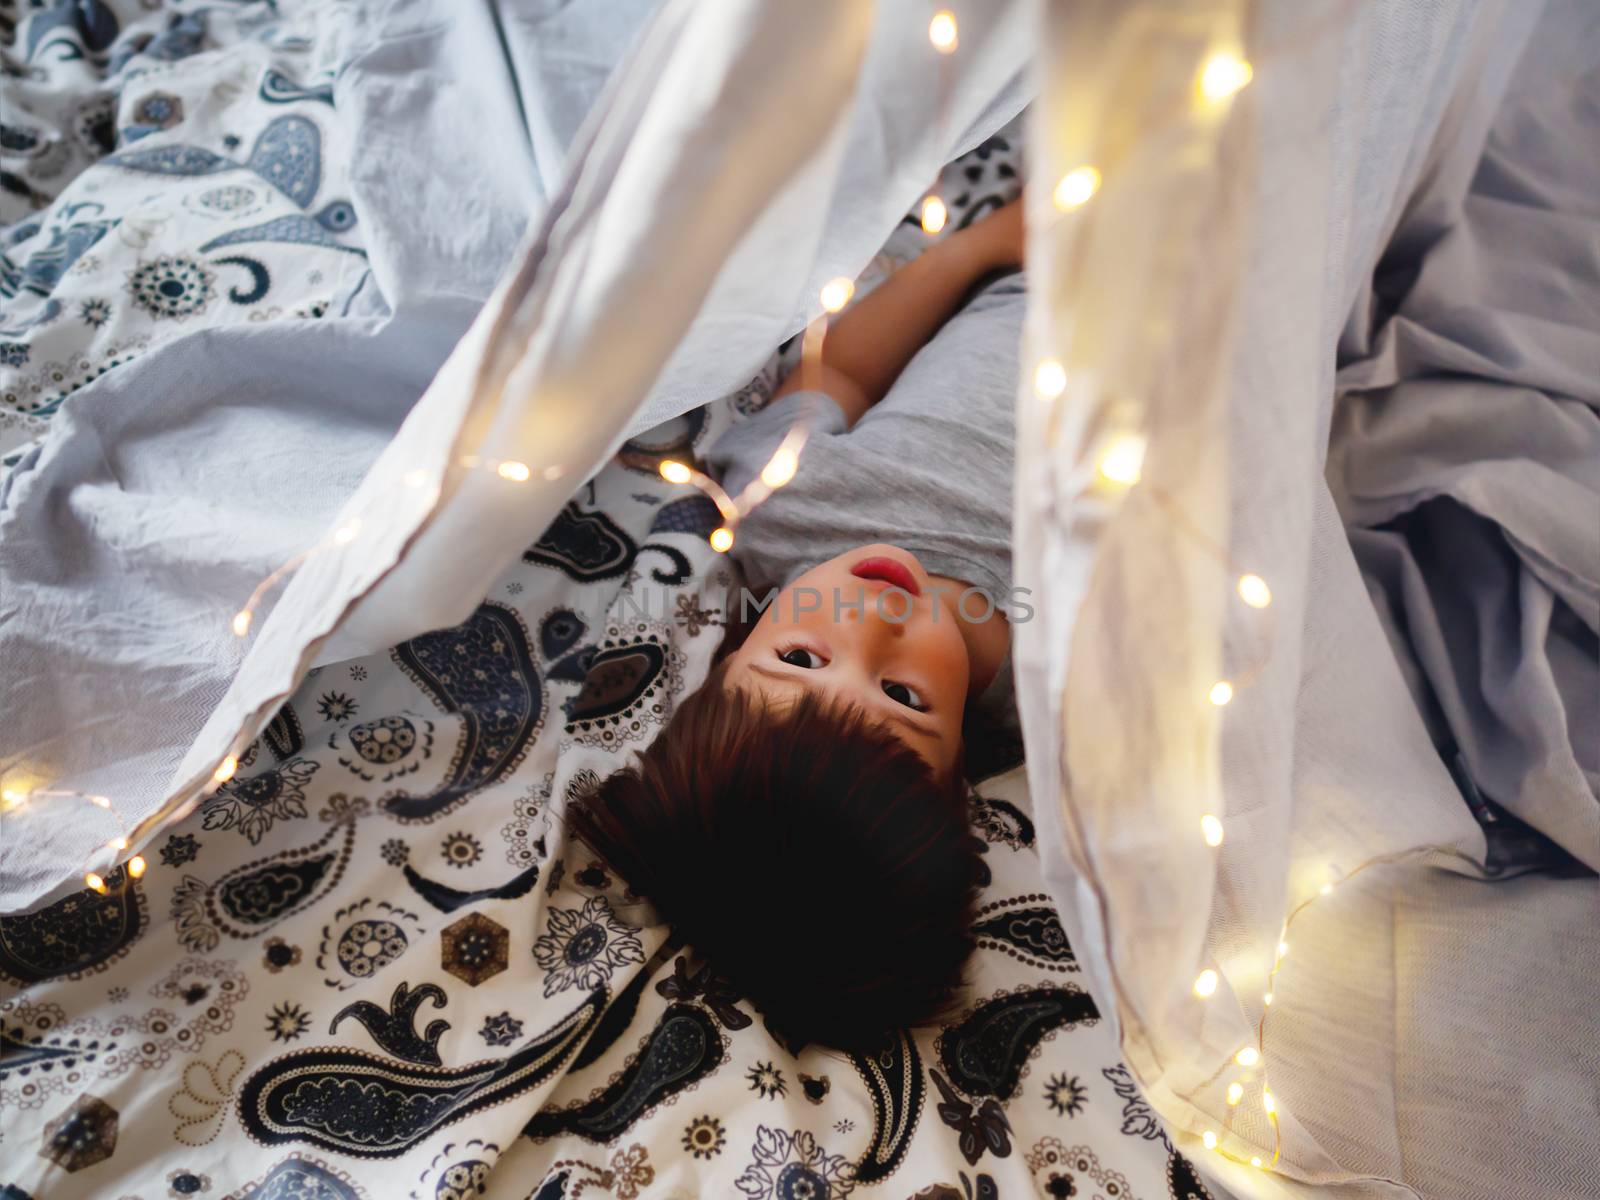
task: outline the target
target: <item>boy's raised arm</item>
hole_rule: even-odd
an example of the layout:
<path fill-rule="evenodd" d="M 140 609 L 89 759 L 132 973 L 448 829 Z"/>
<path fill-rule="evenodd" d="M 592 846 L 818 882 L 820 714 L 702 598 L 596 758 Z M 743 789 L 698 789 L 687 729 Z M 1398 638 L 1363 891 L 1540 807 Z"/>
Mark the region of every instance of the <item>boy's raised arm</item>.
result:
<path fill-rule="evenodd" d="M 808 372 L 794 370 L 774 395 L 780 397 L 804 386 L 824 391 L 839 405 L 850 425 L 885 395 L 908 362 L 954 312 L 972 285 L 990 272 L 1022 263 L 1023 233 L 1021 200 L 1011 203 L 935 245 L 907 264 L 828 326 L 818 369 Z"/>

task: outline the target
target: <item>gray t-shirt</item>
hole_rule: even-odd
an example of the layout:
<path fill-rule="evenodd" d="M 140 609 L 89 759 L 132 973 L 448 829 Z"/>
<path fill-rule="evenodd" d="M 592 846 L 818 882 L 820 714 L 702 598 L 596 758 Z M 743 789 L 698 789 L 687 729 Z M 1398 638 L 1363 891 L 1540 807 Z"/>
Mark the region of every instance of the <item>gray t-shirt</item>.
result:
<path fill-rule="evenodd" d="M 797 419 L 811 426 L 795 477 L 740 522 L 732 554 L 751 583 L 785 585 L 807 569 L 864 543 L 885 542 L 911 550 L 930 572 L 978 585 L 1003 607 L 1011 590 L 1010 524 L 1015 434 L 1014 409 L 1026 295 L 1023 273 L 1005 274 L 982 289 L 913 357 L 889 391 L 848 430 L 838 405 L 820 392 L 794 392 L 728 430 L 704 456 L 710 472 L 734 495 L 759 473 Z"/>
<path fill-rule="evenodd" d="M 1004 611 L 1011 596 L 1011 495 L 1015 438 L 1014 409 L 1026 298 L 1024 273 L 1015 272 L 994 279 L 957 312 L 911 360 L 886 395 L 849 429 L 838 405 L 820 392 L 794 392 L 727 431 L 704 456 L 709 470 L 734 495 L 759 473 L 797 419 L 811 426 L 795 477 L 740 522 L 732 554 L 751 585 L 785 585 L 809 568 L 863 544 L 885 541 L 911 551 L 931 573 L 977 585 Z M 998 677 L 980 705 L 1002 717 L 1009 708 L 1010 654 Z M 976 615 L 981 604 L 971 599 L 968 609 Z"/>

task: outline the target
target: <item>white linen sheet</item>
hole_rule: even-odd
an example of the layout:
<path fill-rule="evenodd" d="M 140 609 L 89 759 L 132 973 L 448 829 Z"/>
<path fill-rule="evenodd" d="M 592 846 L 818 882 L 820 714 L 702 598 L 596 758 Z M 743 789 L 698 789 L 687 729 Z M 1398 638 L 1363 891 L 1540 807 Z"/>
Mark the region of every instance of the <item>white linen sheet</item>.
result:
<path fill-rule="evenodd" d="M 1091 73 L 1161 81 L 1160 38 L 1186 26 L 1106 3 L 1055 9 L 1033 144 L 1036 169 L 1050 177 L 1104 154 L 1131 125 L 1150 144 L 1190 137 L 1200 158 L 1129 153 L 1078 217 L 1053 222 L 1039 199 L 1029 257 L 1038 287 L 1029 354 L 1063 356 L 1074 384 L 1057 406 L 1020 397 L 1017 578 L 1047 600 L 1018 634 L 1018 684 L 1035 793 L 1045 874 L 1140 1085 L 1201 1164 L 1242 1195 L 1581 1197 L 1595 1193 L 1593 1130 L 1600 1126 L 1599 886 L 1591 874 L 1487 883 L 1486 844 L 1418 709 L 1437 694 L 1481 789 L 1594 867 L 1600 847 L 1593 779 L 1597 519 L 1594 264 L 1600 245 L 1593 195 L 1595 17 L 1590 5 L 1494 3 L 1250 6 L 1255 79 L 1217 143 L 1156 125 L 1123 95 L 1123 127 L 1084 107 L 1111 101 Z M 1412 545 L 1429 586 L 1400 577 L 1407 603 L 1375 607 L 1343 521 L 1377 525 L 1431 495 L 1457 495 L 1480 519 L 1471 539 L 1447 521 Z M 1122 493 L 1094 475 L 1104 436 L 1122 430 L 1147 437 L 1141 481 Z M 1269 581 L 1271 608 L 1250 609 L 1233 590 L 1244 571 Z M 1121 76 L 1083 49 L 1111 44 L 1150 69 Z M 1215 28 L 1189 26 L 1191 65 L 1226 43 Z M 1320 894 L 1374 856 L 1420 852 Z M 1148 303 L 1155 270 L 1178 263 L 1166 305 Z M 1307 900 L 1277 974 L 1271 975 L 1285 918 Z M 1202 837 L 1202 815 L 1219 817 L 1226 837 L 1215 849 Z M 1226 708 L 1207 703 L 1217 679 L 1236 683 Z M 1194 5 L 1223 25 L 1244 6 Z M 1191 990 L 1205 970 L 1218 974 L 1209 1000 Z M 1426 664 L 1403 674 L 1391 644 Z M 1425 557 L 1464 555 L 1454 575 Z M 1115 353 L 1121 336 L 1149 354 Z M 1079 354 L 1097 330 L 1103 354 Z"/>

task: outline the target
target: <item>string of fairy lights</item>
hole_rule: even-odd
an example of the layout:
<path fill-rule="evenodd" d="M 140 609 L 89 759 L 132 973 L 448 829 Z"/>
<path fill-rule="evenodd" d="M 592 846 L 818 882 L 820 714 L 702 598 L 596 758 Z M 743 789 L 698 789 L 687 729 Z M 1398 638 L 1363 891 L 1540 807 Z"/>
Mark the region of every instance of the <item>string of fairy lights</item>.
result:
<path fill-rule="evenodd" d="M 1203 1147 L 1233 1162 L 1270 1170 L 1281 1160 L 1282 1146 L 1278 1105 L 1268 1081 L 1265 1063 L 1268 1017 L 1273 1007 L 1275 982 L 1290 949 L 1289 936 L 1296 920 L 1313 904 L 1333 894 L 1342 883 L 1372 868 L 1433 852 L 1440 847 L 1424 847 L 1368 859 L 1341 876 L 1332 876 L 1285 915 L 1266 978 L 1254 1042 L 1241 1047 L 1203 1086 L 1215 1085 L 1235 1065 L 1249 1074 L 1228 1080 L 1224 1094 L 1226 1116 L 1221 1129 L 1201 1129 Z M 697 486 L 714 503 L 723 522 L 707 536 L 711 549 L 724 554 L 733 546 L 739 521 L 795 477 L 809 432 L 804 422 L 792 425 L 759 475 L 732 496 L 713 477 L 672 458 L 660 463 L 660 474 L 669 484 Z M 1239 601 L 1252 610 L 1268 610 L 1273 600 L 1271 588 L 1259 574 L 1242 569 L 1162 492 L 1146 483 L 1141 487 L 1187 535 L 1199 541 L 1230 575 Z M 240 639 L 250 636 L 259 607 L 274 587 L 313 556 L 348 546 L 363 533 L 362 521 L 353 518 L 267 575 L 230 620 L 231 632 Z M 1096 457 L 1096 472 L 1105 485 L 1126 491 L 1141 485 L 1147 438 L 1130 428 L 1108 436 Z M 1194 95 L 1197 106 L 1225 104 L 1253 79 L 1252 65 L 1235 53 L 1213 53 L 1198 66 Z M 0 789 L 0 813 L 11 814 L 38 800 L 78 799 L 110 813 L 119 830 L 99 853 L 117 856 L 129 849 L 129 829 L 110 797 L 13 784 Z M 854 297 L 855 282 L 840 276 L 828 281 L 817 296 L 821 312 L 806 326 L 799 365 L 803 382 L 820 364 L 829 317 L 842 311 Z M 1086 162 L 1065 172 L 1050 191 L 1057 216 L 1069 216 L 1090 204 L 1103 186 L 1101 171 Z M 512 485 L 529 483 L 535 476 L 554 483 L 567 473 L 561 463 L 535 467 L 522 461 L 459 455 L 454 462 L 464 470 L 486 470 Z M 1235 1114 L 1250 1089 L 1259 1089 L 1259 1102 L 1274 1133 L 1270 1157 L 1233 1128 Z M 1044 357 L 1035 363 L 1031 380 L 1034 393 L 1047 404 L 1059 400 L 1069 387 L 1068 369 L 1058 358 Z M 926 35 L 937 54 L 948 58 L 960 47 L 959 27 L 954 12 L 940 8 L 930 19 Z M 935 183 L 918 205 L 922 231 L 932 238 L 945 230 L 950 212 Z M 1253 670 L 1237 677 L 1215 679 L 1204 696 L 1209 705 L 1224 708 L 1257 673 Z M 1226 833 L 1220 816 L 1205 812 L 1199 822 L 1203 844 L 1216 851 L 1224 845 Z M 1217 994 L 1223 978 L 1215 967 L 1205 967 L 1193 981 L 1192 994 L 1203 1002 Z M 203 792 L 207 796 L 233 778 L 240 761 L 232 752 L 217 765 Z M 108 876 L 91 863 L 82 875 L 86 888 L 103 895 L 109 891 Z M 429 473 L 419 467 L 401 478 L 408 490 L 428 487 Z M 125 861 L 126 876 L 139 880 L 149 865 L 137 852 Z M 1246 1144 L 1243 1152 L 1224 1142 L 1227 1138 Z M 947 104 L 941 88 L 940 121 Z"/>
<path fill-rule="evenodd" d="M 1192 524 L 1164 492 L 1146 483 L 1143 489 L 1185 534 L 1199 542 L 1231 574 L 1239 601 L 1253 610 L 1269 610 L 1273 598 L 1270 586 L 1258 573 L 1240 569 L 1227 552 Z M 1141 484 L 1147 437 L 1137 430 L 1122 430 L 1107 437 L 1096 459 L 1096 471 L 1103 484 L 1126 490 Z M 1224 52 L 1211 55 L 1199 67 L 1195 89 L 1196 104 L 1208 106 L 1226 103 L 1253 80 L 1252 64 L 1238 55 Z M 1288 950 L 1287 934 L 1293 922 L 1313 901 L 1332 892 L 1331 884 L 1293 909 L 1282 924 L 1257 1029 L 1257 1044 L 1242 1047 L 1230 1062 L 1249 1071 L 1263 1063 L 1267 1012 L 1272 1002 L 1271 986 Z M 1051 202 L 1059 214 L 1071 214 L 1089 204 L 1100 191 L 1104 177 L 1097 166 L 1086 162 L 1064 172 L 1051 191 Z M 1201 1131 L 1202 1146 L 1235 1162 L 1261 1168 L 1268 1166 L 1260 1153 L 1238 1154 L 1222 1144 L 1222 1137 L 1232 1133 L 1233 1114 L 1245 1095 L 1246 1085 L 1238 1079 L 1229 1082 L 1224 1096 L 1228 1114 L 1221 1134 L 1210 1127 Z M 1032 380 L 1034 393 L 1046 403 L 1055 403 L 1066 393 L 1070 381 L 1067 367 L 1058 359 L 1046 356 L 1035 364 Z M 1206 689 L 1205 702 L 1222 709 L 1234 699 L 1238 688 L 1254 680 L 1255 670 L 1246 678 L 1218 678 Z M 1271 1166 L 1282 1157 L 1276 1102 L 1263 1071 L 1259 1072 L 1262 1105 L 1275 1134 Z M 1226 838 L 1222 819 L 1209 811 L 1200 817 L 1201 838 L 1210 849 L 1220 848 Z M 1196 997 L 1205 1001 L 1217 993 L 1222 977 L 1215 968 L 1206 967 L 1198 974 L 1191 988 Z M 1213 1083 L 1227 1068 L 1227 1063 L 1211 1078 Z M 1374 859 L 1357 870 L 1378 864 Z"/>
<path fill-rule="evenodd" d="M 1201 1145 L 1233 1163 L 1271 1171 L 1283 1157 L 1278 1101 L 1271 1088 L 1265 1063 L 1269 1018 L 1274 1010 L 1276 980 L 1290 951 L 1290 934 L 1297 920 L 1312 906 L 1328 898 L 1354 877 L 1378 867 L 1455 851 L 1443 846 L 1421 846 L 1368 858 L 1341 875 L 1331 870 L 1316 890 L 1293 905 L 1282 920 L 1263 987 L 1253 1043 L 1242 1045 L 1201 1087 L 1214 1085 L 1235 1066 L 1248 1074 L 1228 1080 L 1224 1093 L 1225 1114 L 1221 1129 L 1201 1128 Z M 1254 571 L 1242 570 L 1227 552 L 1195 525 L 1167 493 L 1145 482 L 1140 490 L 1179 528 L 1218 561 L 1233 580 L 1238 600 L 1253 610 L 1269 610 L 1274 597 L 1267 581 Z M 1141 432 L 1125 429 L 1107 438 L 1096 460 L 1097 474 L 1106 485 L 1129 490 L 1141 484 L 1147 437 Z M 1226 102 L 1251 82 L 1254 72 L 1250 63 L 1234 53 L 1213 53 L 1201 63 L 1194 85 L 1197 106 L 1212 106 Z M 1102 176 L 1097 166 L 1085 163 L 1064 173 L 1051 192 L 1053 205 L 1062 214 L 1070 214 L 1088 204 L 1100 190 Z M 1260 1105 L 1273 1133 L 1270 1158 L 1246 1136 L 1234 1130 L 1235 1115 L 1251 1089 L 1258 1089 Z M 1067 368 L 1059 360 L 1046 357 L 1036 364 L 1033 377 L 1034 394 L 1049 404 L 1064 395 L 1069 383 Z M 1256 664 L 1240 674 L 1215 680 L 1206 690 L 1205 701 L 1219 710 L 1231 703 L 1239 689 L 1253 683 L 1265 665 L 1265 651 Z M 1207 848 L 1218 850 L 1227 835 L 1221 817 L 1208 811 L 1199 817 L 1200 835 Z M 1202 1003 L 1216 994 L 1223 978 L 1214 966 L 1201 969 L 1190 989 Z M 1265 647 L 1272 642 L 1270 623 L 1260 639 Z M 1242 1152 L 1225 1143 L 1230 1138 L 1246 1144 Z"/>

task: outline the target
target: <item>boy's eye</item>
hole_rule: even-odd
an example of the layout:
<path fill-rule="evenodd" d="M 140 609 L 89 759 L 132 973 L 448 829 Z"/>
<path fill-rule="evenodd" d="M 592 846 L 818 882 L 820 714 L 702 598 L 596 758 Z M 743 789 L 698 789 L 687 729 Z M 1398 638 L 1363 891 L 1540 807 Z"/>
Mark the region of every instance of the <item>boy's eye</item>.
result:
<path fill-rule="evenodd" d="M 918 711 L 926 711 L 926 706 L 917 692 L 906 685 L 895 682 L 884 682 L 882 686 L 884 693 L 897 702 Z"/>
<path fill-rule="evenodd" d="M 779 659 L 787 664 L 804 669 L 820 669 L 824 664 L 822 659 L 812 651 L 804 648 L 796 647 L 779 653 Z"/>

